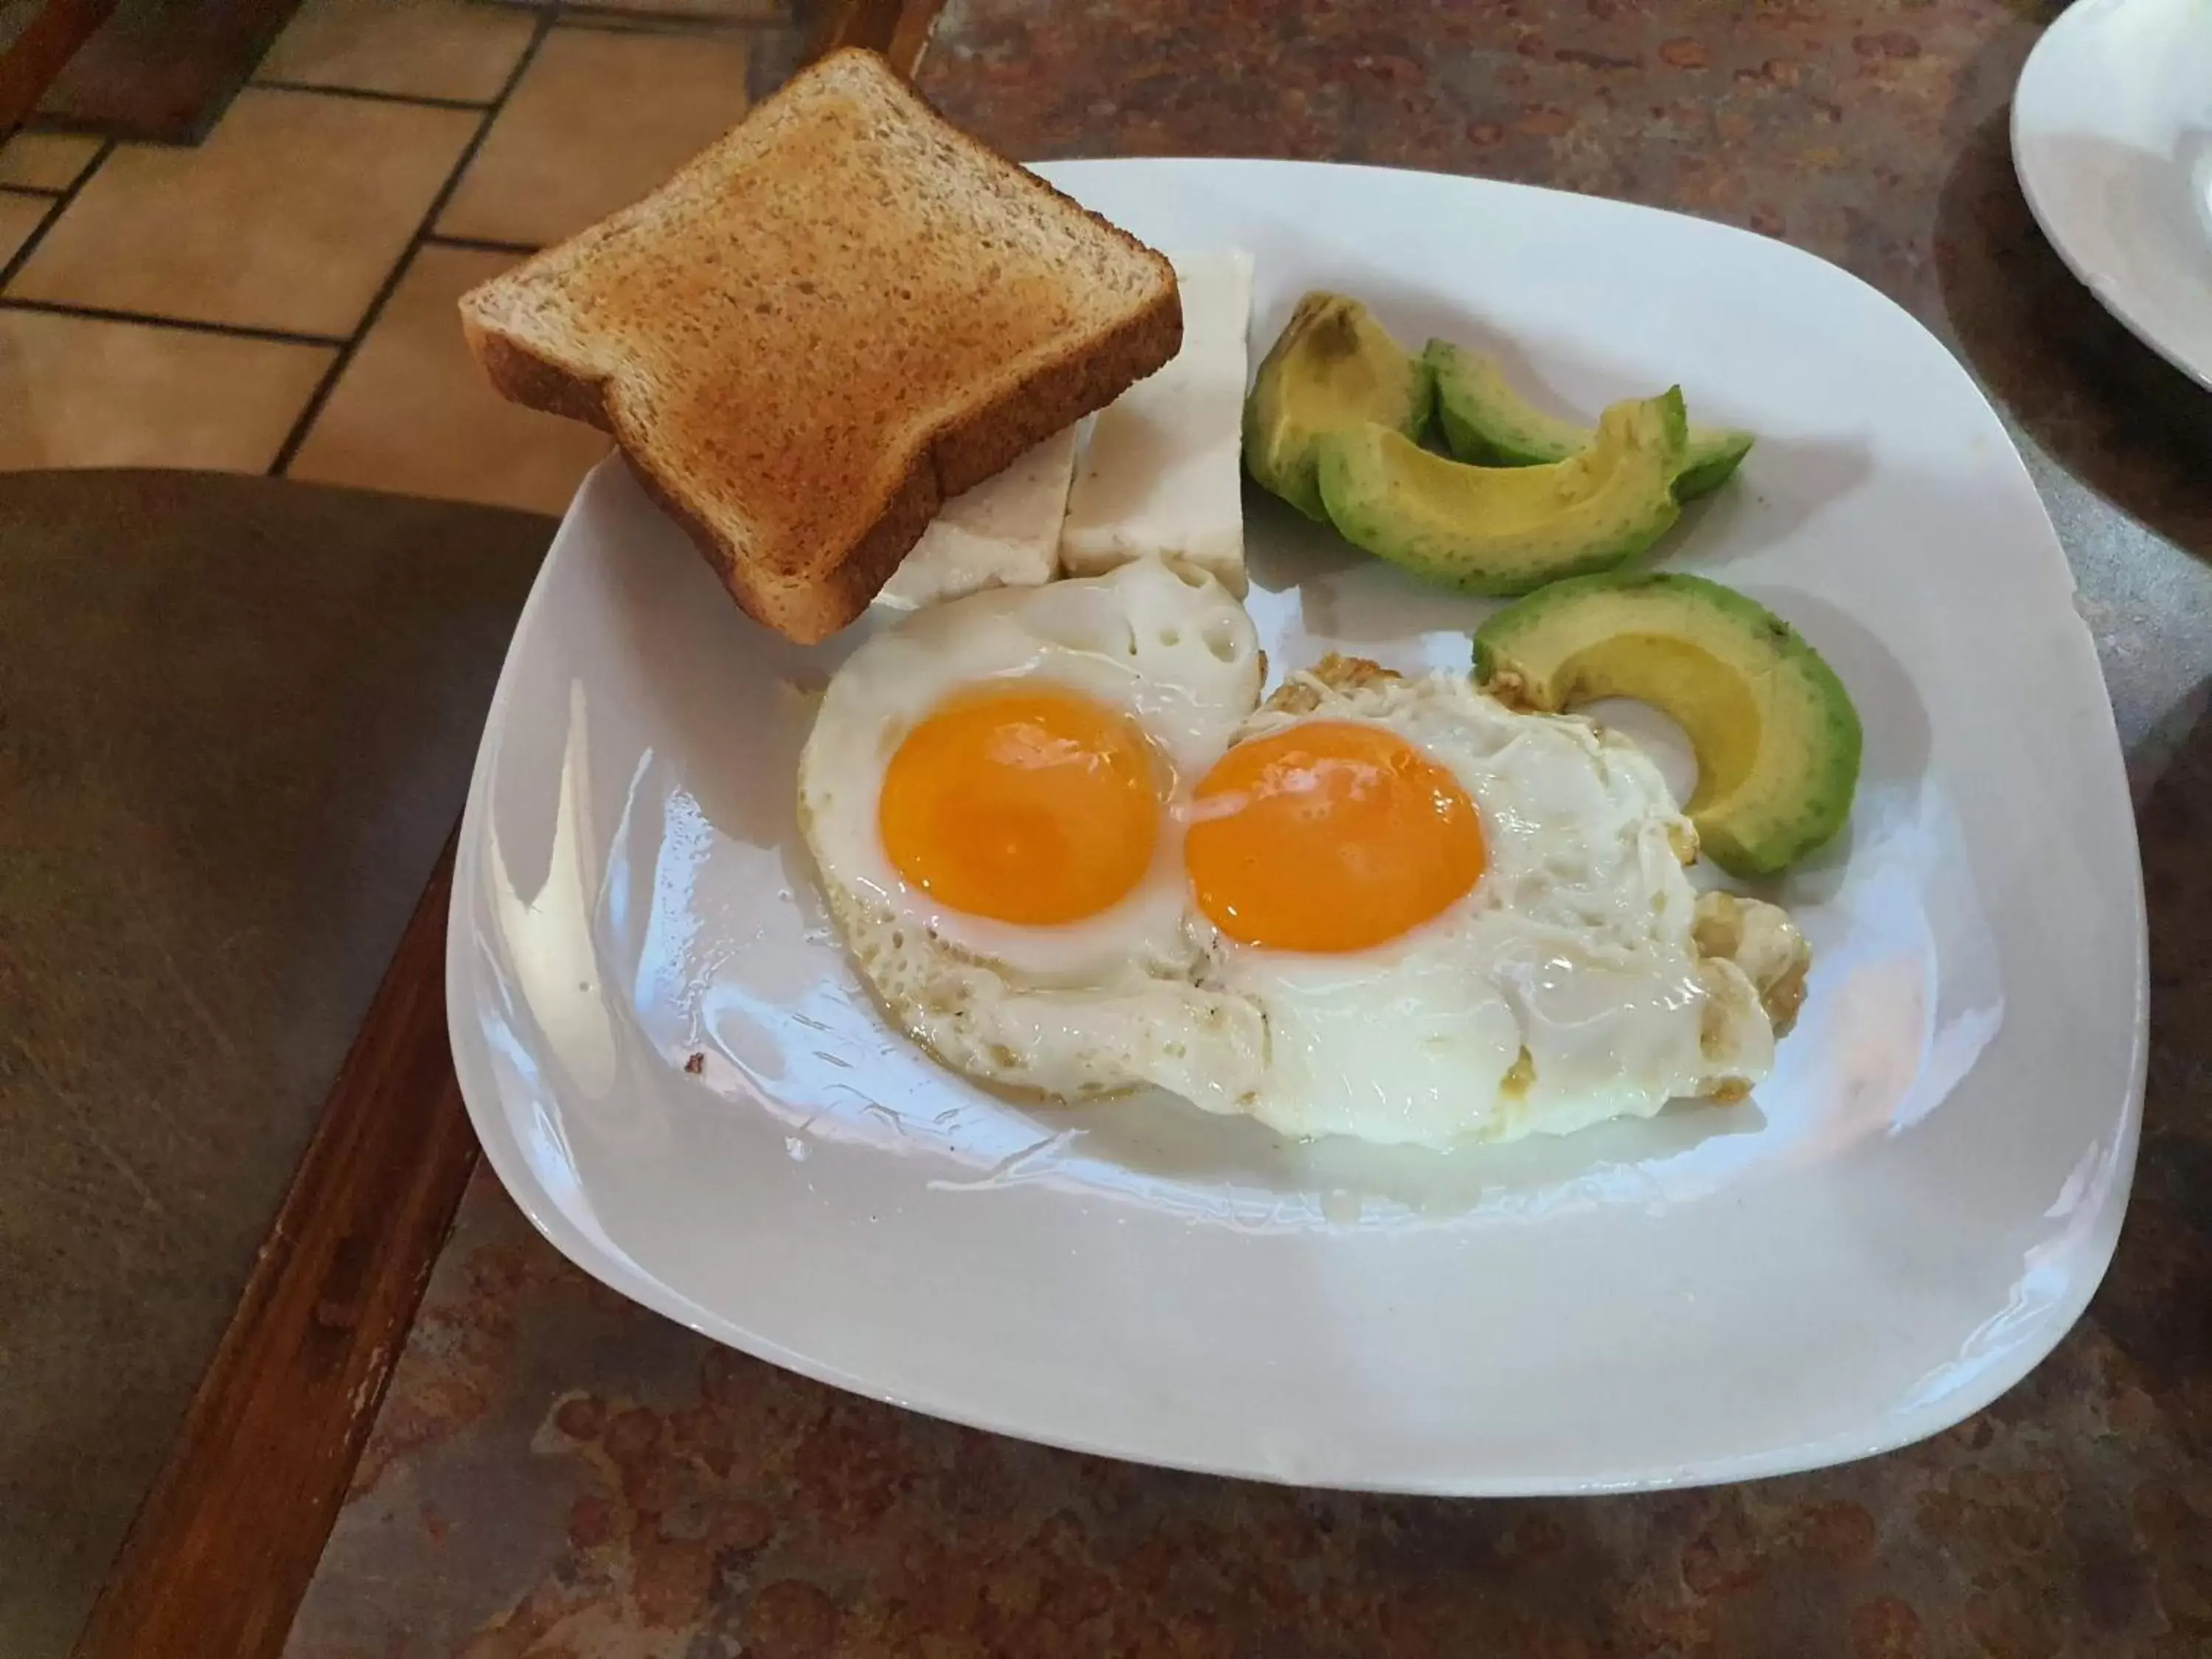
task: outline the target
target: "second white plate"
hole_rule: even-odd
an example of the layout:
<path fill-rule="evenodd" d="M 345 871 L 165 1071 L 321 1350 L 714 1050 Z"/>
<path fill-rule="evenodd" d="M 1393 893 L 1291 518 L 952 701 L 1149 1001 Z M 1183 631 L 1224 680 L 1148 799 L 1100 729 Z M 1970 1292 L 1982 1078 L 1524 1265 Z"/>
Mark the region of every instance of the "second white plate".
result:
<path fill-rule="evenodd" d="M 1538 391 L 1581 410 L 1683 380 L 1693 414 L 1762 434 L 1739 483 L 1689 516 L 1665 556 L 1745 588 L 1800 625 L 1852 688 L 1867 727 L 1866 771 L 1847 837 L 1780 886 L 1820 953 L 1805 1018 L 1753 1102 L 1455 1156 L 1297 1144 L 1153 1097 L 1073 1113 L 1014 1106 L 941 1071 L 884 1024 L 827 928 L 793 818 L 793 767 L 811 704 L 853 637 L 803 650 L 753 627 L 618 466 L 595 473 L 568 514 L 516 635 L 473 779 L 454 886 L 447 969 L 458 1074 L 494 1167 L 546 1236 L 607 1284 L 717 1339 L 836 1384 L 1007 1433 L 1151 1462 L 1312 1484 L 1494 1494 L 1628 1487 L 1765 1474 L 1874 1452 L 1944 1427 L 2012 1384 L 2080 1313 L 2112 1250 L 2132 1164 L 2143 1050 L 2144 933 L 2131 820 L 2111 713 L 2062 551 L 2021 461 L 1964 372 L 1905 313 L 1844 272 L 1772 240 L 1632 206 L 1463 179 L 1286 163 L 1154 161 L 1051 166 L 1047 176 L 1158 246 L 1244 246 L 1256 256 L 1255 346 L 1262 349 L 1309 287 L 1360 294 L 1403 339 L 1446 333 L 1492 346 Z M 1340 647 L 1401 667 L 1465 667 L 1482 605 L 1423 587 L 1265 501 L 1252 514 L 1253 613 L 1276 672 Z"/>
<path fill-rule="evenodd" d="M 2201 0 L 2077 0 L 2052 24 L 2029 58 L 2014 94 L 2012 131 L 2015 165 L 2026 196 L 2042 229 L 2076 276 L 2138 337 L 2204 386 L 2212 386 L 2212 6 Z"/>

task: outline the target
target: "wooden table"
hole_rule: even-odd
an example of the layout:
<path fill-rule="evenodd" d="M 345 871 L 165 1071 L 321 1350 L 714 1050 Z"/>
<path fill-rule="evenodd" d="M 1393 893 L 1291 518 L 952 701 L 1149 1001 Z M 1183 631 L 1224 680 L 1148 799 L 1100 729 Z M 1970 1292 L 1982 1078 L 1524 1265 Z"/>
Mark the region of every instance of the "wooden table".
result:
<path fill-rule="evenodd" d="M 834 1393 L 706 1343 L 598 1288 L 544 1246 L 486 1176 L 470 1185 L 286 1647 L 298 1659 L 363 1655 L 1150 1653 L 1251 1655 L 2187 1655 L 2212 1650 L 2212 402 L 2138 347 L 2068 279 L 2027 219 L 2004 151 L 2003 104 L 2039 18 L 1993 0 L 1792 0 L 1715 8 L 1691 0 L 1593 0 L 1549 8 L 1385 4 L 1171 6 L 1160 0 L 954 0 L 932 35 L 916 78 L 952 117 L 1017 155 L 1236 152 L 1381 161 L 1557 183 L 1705 213 L 1794 240 L 1858 271 L 1929 322 L 1990 390 L 2022 446 L 2074 563 L 2128 744 L 2151 905 L 2154 1043 L 2138 1188 L 2114 1270 L 2087 1316 L 2045 1364 L 1993 1407 L 1932 1442 L 1844 1468 L 1735 1488 L 1582 1502 L 1455 1503 L 1301 1492 L 1147 1470 L 1018 1444 Z M 252 1401 L 204 1412 L 173 1496 L 157 1502 L 101 1630 L 168 1629 L 147 1651 L 209 1651 L 161 1608 L 251 1604 L 249 1651 L 271 1648 L 283 1599 L 193 1548 L 222 1505 L 291 1491 L 307 1536 L 324 1513 L 222 1431 Z M 349 1401 L 376 1374 L 376 1332 L 410 1297 L 333 1242 L 246 1304 L 246 1356 L 214 1378 L 250 1378 L 276 1331 Z M 395 966 L 323 1133 L 376 1099 L 450 1123 L 450 1082 L 434 1056 L 434 888 Z M 358 1413 L 321 1417 L 325 1484 L 357 1444 Z M 445 1189 L 398 1212 L 401 1237 L 421 1237 Z M 303 1551 L 277 1547 L 269 1571 L 289 1583 Z"/>

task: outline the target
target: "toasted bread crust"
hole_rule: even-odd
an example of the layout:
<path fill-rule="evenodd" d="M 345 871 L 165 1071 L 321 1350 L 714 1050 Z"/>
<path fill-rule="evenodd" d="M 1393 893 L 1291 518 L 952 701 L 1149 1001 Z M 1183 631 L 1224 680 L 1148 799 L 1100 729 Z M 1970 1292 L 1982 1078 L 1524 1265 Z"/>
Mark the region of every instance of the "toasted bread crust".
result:
<path fill-rule="evenodd" d="M 819 643 L 863 613 L 935 516 L 942 499 L 933 483 L 926 455 L 918 456 L 882 507 L 871 529 L 820 581 L 798 592 L 769 580 L 727 547 L 717 535 L 652 468 L 649 457 L 625 447 L 621 451 L 632 475 L 653 500 L 682 528 L 711 565 L 732 598 L 750 617 L 800 644 Z"/>
<path fill-rule="evenodd" d="M 1172 293 L 1105 339 L 1093 343 L 1006 398 L 983 406 L 925 441 L 901 470 L 897 485 L 875 507 L 872 524 L 815 586 L 799 592 L 766 580 L 687 506 L 684 488 L 659 476 L 649 446 L 625 443 L 619 416 L 608 411 L 604 383 L 578 380 L 500 340 L 501 368 L 486 366 L 498 386 L 501 371 L 514 375 L 514 383 L 568 401 L 570 408 L 507 393 L 519 401 L 586 422 L 617 436 L 634 477 L 698 546 L 737 603 L 754 619 L 800 643 L 819 643 L 863 614 L 947 501 L 1006 468 L 1036 444 L 1114 399 L 1125 387 L 1164 364 L 1180 347 L 1181 307 Z"/>
<path fill-rule="evenodd" d="M 460 306 L 466 339 L 494 387 L 512 401 L 587 423 L 612 435 L 645 489 L 690 535 L 740 606 L 762 623 L 804 643 L 823 640 L 860 615 L 946 501 L 1003 470 L 1036 444 L 1111 401 L 1130 385 L 1165 364 L 1180 347 L 1183 324 L 1172 268 L 1167 259 L 1026 173 L 1042 211 L 1078 215 L 1119 249 L 1158 271 L 1158 288 L 1107 327 L 1071 339 L 1065 350 L 1028 365 L 1018 378 L 979 386 L 966 405 L 951 407 L 941 418 L 888 434 L 875 480 L 850 480 L 853 490 L 873 495 L 856 503 L 857 532 L 831 546 L 777 550 L 782 559 L 735 546 L 710 520 L 708 501 L 720 481 L 672 464 L 656 439 L 653 410 L 628 409 L 617 370 L 587 371 L 550 355 L 501 325 L 500 298 L 562 260 L 604 229 L 595 226 L 465 296 Z M 954 143 L 997 167 L 1012 166 L 970 137 L 946 130 Z M 938 119 L 919 96 L 901 83 L 896 91 L 923 119 Z M 755 112 L 804 92 L 805 74 Z M 854 57 L 881 62 L 851 50 L 826 58 L 810 76 Z"/>
<path fill-rule="evenodd" d="M 828 581 L 793 604 L 790 594 L 761 578 L 688 504 L 686 489 L 661 477 L 648 447 L 625 444 L 607 395 L 608 380 L 578 378 L 465 316 L 465 331 L 481 367 L 501 394 L 514 402 L 581 422 L 617 437 L 628 470 L 655 504 L 678 525 L 702 554 L 739 607 L 756 620 L 801 643 L 817 643 L 861 614 L 922 534 L 951 491 L 939 486 L 927 448 L 903 467 L 898 484 L 879 506 L 872 529 L 828 572 Z M 1019 443 L 1006 460 L 987 469 L 984 477 L 1001 469 L 1029 447 Z"/>
<path fill-rule="evenodd" d="M 1331 652 L 1303 673 L 1296 672 L 1268 697 L 1262 708 L 1269 711 L 1289 714 L 1307 714 L 1321 707 L 1323 691 L 1349 695 L 1374 684 L 1402 678 L 1398 673 L 1370 659 Z"/>
<path fill-rule="evenodd" d="M 1050 365 L 1018 392 L 947 426 L 930 444 L 939 489 L 948 500 L 1000 471 L 1036 445 L 1111 402 L 1130 386 L 1165 365 L 1182 347 L 1182 317 L 1170 270 L 1168 289 L 1151 304 L 1113 331 Z"/>
<path fill-rule="evenodd" d="M 465 296 L 462 321 L 465 337 L 479 365 L 497 392 L 509 401 L 588 424 L 613 435 L 614 427 L 605 403 L 604 379 L 583 379 L 537 356 L 515 341 L 482 323 L 467 309 Z"/>

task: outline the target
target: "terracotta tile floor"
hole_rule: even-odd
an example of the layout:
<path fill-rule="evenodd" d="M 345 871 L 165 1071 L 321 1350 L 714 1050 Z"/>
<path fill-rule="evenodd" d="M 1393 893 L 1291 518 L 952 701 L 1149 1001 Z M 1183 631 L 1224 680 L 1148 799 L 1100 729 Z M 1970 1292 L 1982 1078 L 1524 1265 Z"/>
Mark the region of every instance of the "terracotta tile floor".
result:
<path fill-rule="evenodd" d="M 204 143 L 178 149 L 31 131 L 0 144 L 0 469 L 130 465 L 261 471 L 558 513 L 605 444 L 594 433 L 501 404 L 477 378 L 453 309 L 465 289 L 641 192 L 735 121 L 796 58 L 817 6 L 809 0 L 605 0 L 592 7 L 498 0 L 306 0 Z"/>

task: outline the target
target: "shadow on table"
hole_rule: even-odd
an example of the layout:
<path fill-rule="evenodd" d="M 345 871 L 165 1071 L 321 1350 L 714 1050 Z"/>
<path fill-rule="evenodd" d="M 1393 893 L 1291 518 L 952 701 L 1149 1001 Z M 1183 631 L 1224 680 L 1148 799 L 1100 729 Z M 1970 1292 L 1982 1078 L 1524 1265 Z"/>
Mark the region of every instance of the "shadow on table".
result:
<path fill-rule="evenodd" d="M 2212 558 L 2212 396 L 2141 343 L 2075 279 L 2038 228 L 2014 175 L 2004 110 L 1982 120 L 1968 136 L 1939 196 L 1933 264 L 1957 348 L 1994 398 L 2053 458 L 2103 496 L 2199 557 Z"/>

